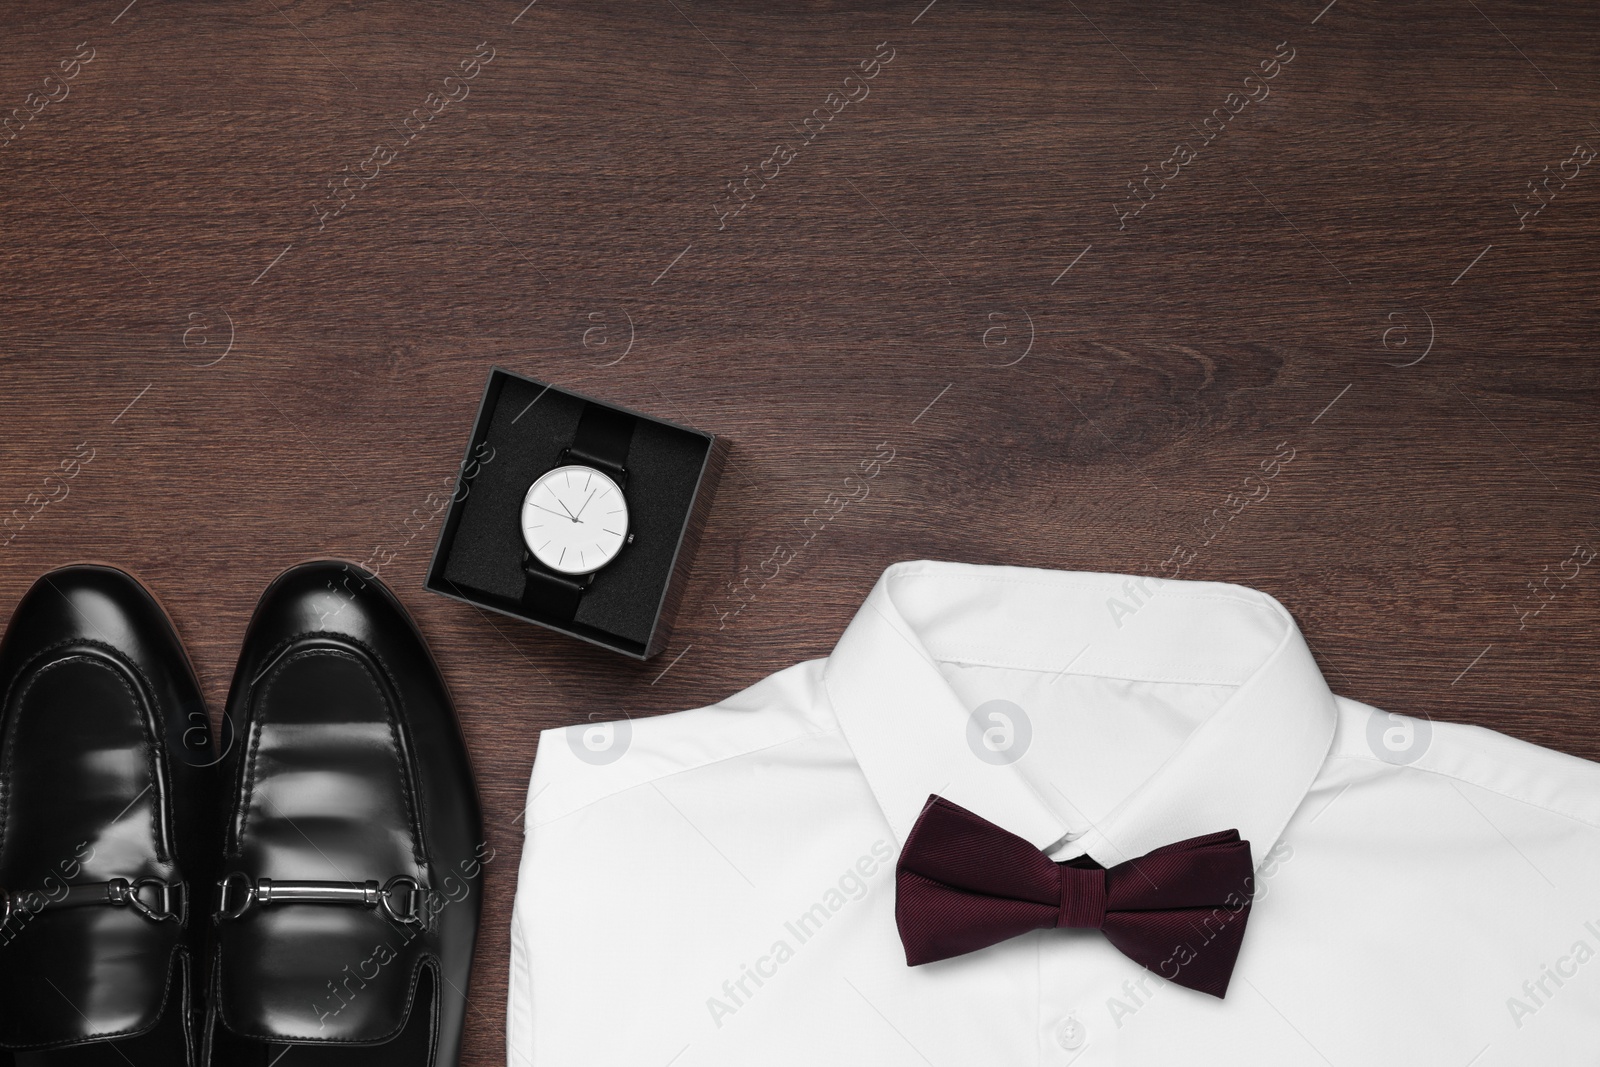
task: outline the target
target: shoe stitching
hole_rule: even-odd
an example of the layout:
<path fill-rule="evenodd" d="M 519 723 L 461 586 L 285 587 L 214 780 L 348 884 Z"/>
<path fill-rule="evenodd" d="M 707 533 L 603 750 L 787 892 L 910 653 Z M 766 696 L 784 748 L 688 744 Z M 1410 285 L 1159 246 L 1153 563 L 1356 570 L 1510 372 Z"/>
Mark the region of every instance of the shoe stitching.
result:
<path fill-rule="evenodd" d="M 144 686 L 149 699 L 143 701 L 124 676 L 115 671 L 110 672 L 128 693 L 136 708 L 145 705 L 166 725 L 149 679 L 139 667 L 112 645 L 90 638 L 71 638 L 43 647 L 27 660 L 12 678 L 0 710 L 16 706 L 18 714 L 8 716 L 4 734 L 8 739 L 12 737 L 20 719 L 20 707 L 31 689 L 49 670 L 80 659 L 93 663 L 92 657 L 68 656 L 35 668 L 35 664 L 69 647 L 90 647 L 110 655 L 118 665 L 131 670 Z M 157 740 L 144 716 L 140 714 L 137 719 L 146 741 L 146 759 L 152 790 L 157 794 L 151 808 L 152 836 L 158 863 L 171 864 L 160 822 L 168 799 L 158 787 L 165 780 L 157 768 Z M 0 768 L 0 844 L 4 843 L 9 824 L 11 785 L 16 746 L 14 742 L 5 745 L 4 761 Z M 27 682 L 17 692 L 17 680 L 25 677 Z"/>
<path fill-rule="evenodd" d="M 279 642 L 263 660 L 269 663 L 292 645 L 305 640 L 331 640 L 351 645 L 365 653 L 370 664 L 376 666 L 389 686 L 386 695 L 392 694 L 394 702 L 390 711 L 397 713 L 390 721 L 397 723 L 399 715 L 403 715 L 406 706 L 402 690 L 383 657 L 369 644 L 351 635 L 316 630 L 299 632 Z M 408 761 L 401 760 L 401 771 L 409 788 L 403 791 L 414 842 L 414 858 L 419 866 L 431 868 L 426 857 L 427 838 L 419 814 L 412 806 L 413 793 L 422 797 L 423 791 L 420 775 L 413 774 L 413 769 Z"/>
<path fill-rule="evenodd" d="M 372 649 L 362 642 L 340 635 L 336 640 L 349 642 L 367 654 L 371 663 L 342 649 L 332 648 L 310 648 L 282 656 L 260 688 L 259 695 L 251 699 L 251 707 L 257 711 L 251 718 L 251 743 L 244 788 L 235 809 L 235 842 L 231 854 L 236 857 L 243 854 L 246 828 L 255 786 L 263 717 L 258 710 L 267 702 L 270 691 L 288 665 L 304 656 L 319 655 L 335 656 L 355 662 L 371 681 L 382 699 L 390 731 L 391 752 L 400 775 L 401 792 L 412 840 L 412 857 L 421 870 L 432 870 L 423 852 L 419 816 L 411 794 L 420 788 L 405 756 L 408 750 L 401 744 L 396 703 L 399 699 L 399 688 Z M 278 658 L 280 650 L 308 637 L 329 638 L 326 633 L 312 632 L 294 636 L 281 643 L 268 658 Z M 373 672 L 372 663 L 385 672 L 382 682 Z"/>
<path fill-rule="evenodd" d="M 186 969 L 191 961 L 187 946 L 180 940 L 172 949 L 160 1003 L 153 1022 L 143 1028 L 129 1027 L 116 1031 L 103 1031 L 46 1043 L 18 1047 L 15 1051 L 44 1051 L 71 1047 L 93 1041 L 107 1041 L 125 1037 L 141 1036 L 154 1030 L 165 1017 L 170 1002 L 174 979 L 182 968 Z M 184 1016 L 180 1026 L 186 1031 L 189 1027 L 189 1005 L 185 1003 L 181 1005 L 172 1005 L 173 1010 L 180 1010 Z"/>
<path fill-rule="evenodd" d="M 377 1039 L 363 1039 L 357 1040 L 329 1038 L 295 1037 L 291 1043 L 336 1046 L 365 1046 L 385 1043 L 395 1039 L 404 1031 L 414 1007 L 421 974 L 425 968 L 434 973 L 434 995 L 435 1013 L 443 998 L 441 974 L 443 969 L 439 953 L 425 950 L 414 962 L 409 980 L 404 1006 L 399 1022 L 393 1030 Z M 216 1019 L 235 1036 L 250 1040 L 284 1043 L 287 1039 L 280 1035 L 257 1033 L 240 1029 L 231 1023 L 221 993 L 223 973 L 223 952 L 220 944 L 215 953 L 216 984 L 215 989 Z M 436 1020 L 430 1028 L 437 1032 Z"/>

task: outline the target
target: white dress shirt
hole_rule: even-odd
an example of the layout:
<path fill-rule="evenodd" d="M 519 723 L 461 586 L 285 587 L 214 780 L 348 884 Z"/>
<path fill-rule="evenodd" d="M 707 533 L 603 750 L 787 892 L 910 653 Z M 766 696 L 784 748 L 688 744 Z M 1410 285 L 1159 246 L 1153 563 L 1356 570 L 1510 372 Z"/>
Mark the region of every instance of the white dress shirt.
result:
<path fill-rule="evenodd" d="M 1600 766 L 1470 726 L 1401 717 L 1331 694 L 1290 614 L 1267 594 L 1225 584 L 911 561 L 888 568 L 828 658 L 795 665 L 712 707 L 649 718 L 544 731 L 533 771 L 513 923 L 507 1043 L 510 1067 L 647 1067 L 1188 1065 L 1530 1067 L 1600 1064 Z M 1220 1000 L 1166 981 L 1120 954 L 1098 930 L 1040 930 L 968 955 L 910 969 L 895 928 L 895 857 L 929 794 L 945 796 L 1062 860 L 1086 854 L 1107 867 L 1182 839 L 1234 828 L 1250 843 L 1257 870 L 1255 900 L 1227 996 Z"/>

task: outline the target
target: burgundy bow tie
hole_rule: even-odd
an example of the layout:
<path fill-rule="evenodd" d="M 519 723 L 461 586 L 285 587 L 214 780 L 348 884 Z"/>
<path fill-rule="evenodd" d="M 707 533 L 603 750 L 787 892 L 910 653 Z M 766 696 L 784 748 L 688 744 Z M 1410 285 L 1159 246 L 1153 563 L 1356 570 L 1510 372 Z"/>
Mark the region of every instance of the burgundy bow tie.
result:
<path fill-rule="evenodd" d="M 1185 840 L 1104 870 L 1086 857 L 1057 864 L 1025 840 L 940 797 L 931 795 L 902 848 L 897 867 L 896 920 L 910 967 L 972 952 L 1036 929 L 1062 927 L 1097 928 L 1126 956 L 1170 981 L 1223 998 L 1242 942 L 1253 893 L 1253 865 L 1249 846 L 1234 829 Z"/>

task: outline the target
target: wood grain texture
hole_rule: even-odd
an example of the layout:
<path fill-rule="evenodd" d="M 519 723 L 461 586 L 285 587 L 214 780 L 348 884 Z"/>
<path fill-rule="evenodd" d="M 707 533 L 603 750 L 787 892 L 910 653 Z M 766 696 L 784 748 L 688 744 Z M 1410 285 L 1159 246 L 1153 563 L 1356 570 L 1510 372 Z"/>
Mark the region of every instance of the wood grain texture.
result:
<path fill-rule="evenodd" d="M 1480 725 L 1599 760 L 1600 567 L 1562 563 L 1596 547 L 1600 162 L 1578 165 L 1575 145 L 1600 146 L 1600 8 L 1573 4 L 1440 0 L 1296 2 L 762 4 L 685 1 L 383 4 L 352 0 L 115 0 L 71 5 L 12 0 L 0 63 L 0 116 L 17 107 L 0 159 L 0 513 L 16 509 L 0 550 L 0 613 L 45 569 L 82 558 L 115 561 L 148 581 L 176 616 L 215 710 L 222 705 L 238 642 L 259 591 L 287 564 L 314 556 L 373 560 L 420 621 L 458 699 L 497 848 L 473 986 L 469 1064 L 501 1064 L 509 921 L 526 784 L 540 728 L 703 706 L 797 660 L 824 655 L 887 563 L 917 557 L 1138 573 L 1184 558 L 1183 575 L 1269 591 L 1295 612 L 1337 692 L 1387 709 Z M 437 524 L 429 495 L 449 488 L 489 364 L 496 363 L 730 437 L 734 446 L 672 643 L 653 663 L 639 664 L 421 591 Z M 830 500 L 882 443 L 895 459 L 829 522 Z M 895 58 L 861 79 L 882 41 Z M 1266 483 L 1262 461 L 1293 451 Z"/>

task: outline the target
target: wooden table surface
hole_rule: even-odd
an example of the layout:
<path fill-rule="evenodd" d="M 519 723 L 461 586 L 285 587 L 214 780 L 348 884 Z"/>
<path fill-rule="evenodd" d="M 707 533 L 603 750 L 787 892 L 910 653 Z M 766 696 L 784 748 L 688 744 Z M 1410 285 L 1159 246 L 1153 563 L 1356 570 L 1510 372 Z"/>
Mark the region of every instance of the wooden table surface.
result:
<path fill-rule="evenodd" d="M 173 613 L 217 712 L 257 593 L 287 564 L 323 555 L 376 563 L 427 634 L 458 700 L 496 847 L 473 987 L 468 1064 L 501 1064 L 510 913 L 526 783 L 541 727 L 709 704 L 794 661 L 825 655 L 884 566 L 917 557 L 1201 578 L 1257 587 L 1294 611 L 1336 692 L 1395 711 L 1475 724 L 1600 760 L 1596 497 L 1600 195 L 1600 7 L 1487 0 L 971 4 L 785 5 L 678 0 L 608 3 L 112 0 L 73 4 L 11 0 L 0 67 L 0 402 L 0 616 L 42 571 L 82 558 L 112 561 L 143 577 Z M 669 649 L 644 665 L 423 591 L 421 581 L 488 366 L 495 363 L 714 432 L 734 445 Z M 846 480 L 886 448 L 894 458 L 867 482 Z"/>

